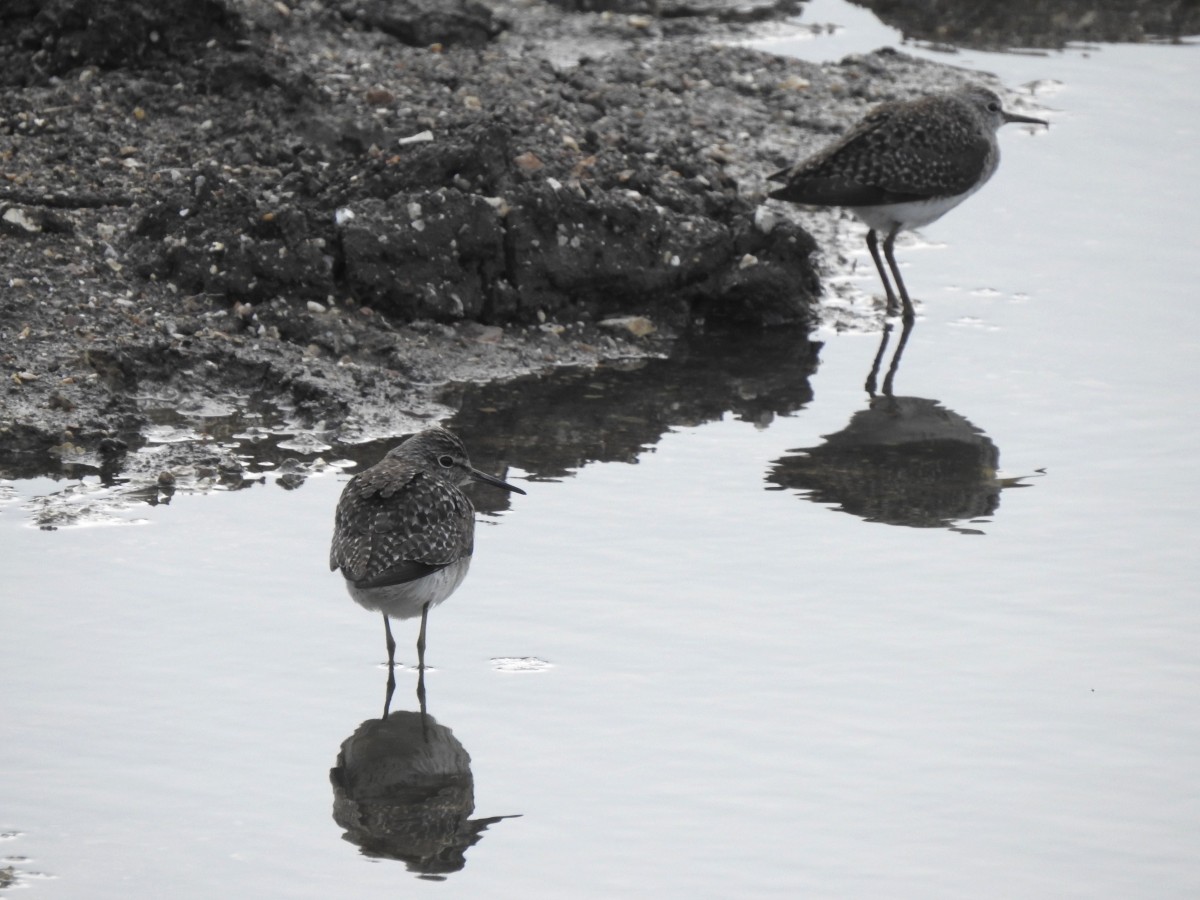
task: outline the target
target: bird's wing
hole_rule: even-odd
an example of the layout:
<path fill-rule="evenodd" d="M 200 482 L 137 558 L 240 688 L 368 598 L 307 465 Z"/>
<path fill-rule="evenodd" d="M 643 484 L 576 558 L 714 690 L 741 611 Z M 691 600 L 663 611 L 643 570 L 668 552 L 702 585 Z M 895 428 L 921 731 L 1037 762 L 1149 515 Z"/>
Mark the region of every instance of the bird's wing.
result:
<path fill-rule="evenodd" d="M 771 174 L 769 180 L 781 182 L 785 185 L 769 194 L 772 198 L 804 204 L 852 206 L 871 205 L 889 202 L 887 191 L 876 183 L 870 171 L 870 161 L 884 144 L 885 128 L 898 114 L 894 107 L 886 105 L 874 110 L 837 141 L 794 165 Z"/>
<path fill-rule="evenodd" d="M 989 151 L 989 142 L 982 136 L 963 144 L 962 133 L 974 134 L 978 126 L 965 115 L 958 129 L 927 128 L 925 114 L 917 104 L 878 107 L 836 143 L 791 167 L 772 174 L 770 178 L 785 185 L 770 194 L 772 198 L 815 205 L 866 206 L 922 200 L 962 193 L 972 187 Z"/>
<path fill-rule="evenodd" d="M 877 179 L 881 187 L 893 194 L 909 197 L 916 194 L 921 198 L 945 197 L 963 193 L 971 189 L 980 177 L 991 148 L 988 136 L 980 133 L 978 124 L 966 110 L 942 110 L 941 115 L 955 119 L 953 123 L 942 123 L 937 127 L 929 127 L 923 118 L 908 122 L 907 139 L 892 150 L 899 165 L 888 165 L 886 173 L 880 172 Z"/>
<path fill-rule="evenodd" d="M 341 569 L 346 578 L 362 588 L 409 582 L 449 565 L 473 552 L 474 510 L 460 491 L 417 470 L 405 471 L 394 466 L 384 471 L 367 470 L 350 481 L 344 490 L 335 515 L 335 531 L 330 553 L 330 569 Z"/>

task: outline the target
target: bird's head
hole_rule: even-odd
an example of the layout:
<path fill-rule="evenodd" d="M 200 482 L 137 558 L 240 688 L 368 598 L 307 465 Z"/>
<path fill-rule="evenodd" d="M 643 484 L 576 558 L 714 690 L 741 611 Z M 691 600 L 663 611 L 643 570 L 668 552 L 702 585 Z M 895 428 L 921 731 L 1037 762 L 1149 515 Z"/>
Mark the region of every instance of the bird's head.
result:
<path fill-rule="evenodd" d="M 445 429 L 431 428 L 417 433 L 390 451 L 388 457 L 416 464 L 440 479 L 459 486 L 475 481 L 483 482 L 508 491 L 523 494 L 523 490 L 496 477 L 473 468 L 464 445 L 458 437 Z"/>
<path fill-rule="evenodd" d="M 1001 98 L 991 90 L 977 85 L 972 85 L 962 89 L 959 93 L 963 100 L 969 104 L 982 121 L 986 122 L 993 131 L 1008 123 L 1022 123 L 1049 126 L 1048 121 L 1011 112 L 1004 109 Z"/>

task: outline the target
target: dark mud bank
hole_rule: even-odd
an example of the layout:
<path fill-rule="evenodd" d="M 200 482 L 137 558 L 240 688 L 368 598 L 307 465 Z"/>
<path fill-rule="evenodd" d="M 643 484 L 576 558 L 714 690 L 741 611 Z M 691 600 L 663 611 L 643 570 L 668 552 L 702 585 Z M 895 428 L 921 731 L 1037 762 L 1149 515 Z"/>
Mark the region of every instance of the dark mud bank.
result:
<path fill-rule="evenodd" d="M 236 469 L 229 443 L 180 441 L 143 459 L 149 429 L 192 411 L 196 431 L 206 409 L 268 405 L 293 426 L 341 443 L 401 432 L 450 414 L 440 390 L 448 382 L 482 382 L 560 366 L 670 353 L 673 336 L 714 325 L 811 327 L 819 284 L 811 259 L 818 245 L 787 209 L 762 207 L 763 176 L 821 143 L 873 103 L 955 83 L 967 74 L 886 51 L 824 67 L 713 42 L 743 35 L 746 24 L 792 13 L 793 2 L 616 4 L 614 13 L 586 4 L 301 0 L 19 0 L 0 9 L 0 360 L 5 380 L 0 425 L 0 476 L 133 472 L 195 460 Z"/>

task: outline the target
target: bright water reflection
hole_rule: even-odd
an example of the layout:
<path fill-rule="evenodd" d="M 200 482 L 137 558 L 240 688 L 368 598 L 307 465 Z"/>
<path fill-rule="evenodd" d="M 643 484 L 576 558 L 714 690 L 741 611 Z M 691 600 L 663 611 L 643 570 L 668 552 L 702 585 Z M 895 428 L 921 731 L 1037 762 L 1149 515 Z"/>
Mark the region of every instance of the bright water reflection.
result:
<path fill-rule="evenodd" d="M 959 497 L 904 521 L 984 531 L 982 536 L 863 522 L 911 504 L 899 456 L 884 463 L 860 439 L 888 391 L 864 391 L 881 336 L 825 333 L 820 352 L 791 336 L 684 346 L 675 359 L 462 392 L 456 421 L 476 463 L 529 489 L 519 508 L 482 516 L 470 578 L 430 621 L 429 701 L 441 752 L 411 750 L 412 679 L 401 671 L 395 726 L 381 729 L 378 618 L 357 608 L 325 566 L 333 509 L 345 476 L 318 474 L 291 491 L 265 486 L 126 510 L 146 525 L 37 531 L 20 504 L 53 485 L 18 481 L 2 507 L 5 713 L 0 718 L 0 850 L 31 885 L 29 897 L 316 897 L 437 892 L 439 897 L 1192 897 L 1200 895 L 1200 660 L 1196 385 L 1200 383 L 1200 307 L 1193 301 L 1200 199 L 1186 177 L 1194 158 L 1200 59 L 1194 47 L 1106 47 L 1088 55 L 962 58 L 1016 82 L 1060 80 L 1056 126 L 1037 140 L 1002 135 L 1006 160 L 989 187 L 928 231 L 954 252 L 908 248 L 906 280 L 923 311 L 894 379 L 892 413 L 941 414 L 962 439 Z M 882 484 L 903 502 L 845 493 L 833 447 L 851 444 L 859 480 Z M 413 868 L 456 870 L 434 885 L 409 871 Z M 803 482 L 793 482 L 796 448 L 809 448 Z M 1000 489 L 1044 469 L 1029 491 Z M 550 662 L 514 672 L 510 659 Z"/>

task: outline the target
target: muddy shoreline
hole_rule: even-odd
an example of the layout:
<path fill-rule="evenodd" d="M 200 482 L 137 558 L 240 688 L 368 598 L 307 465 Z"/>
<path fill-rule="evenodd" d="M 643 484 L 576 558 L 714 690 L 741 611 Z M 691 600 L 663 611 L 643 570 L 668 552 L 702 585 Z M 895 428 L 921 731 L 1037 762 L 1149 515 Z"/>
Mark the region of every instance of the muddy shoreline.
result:
<path fill-rule="evenodd" d="M 765 175 L 817 147 L 876 102 L 951 86 L 975 75 L 887 49 L 823 66 L 736 47 L 766 21 L 776 30 L 797 5 L 789 2 L 623 4 L 424 2 L 53 0 L 9 5 L 0 22 L 0 356 L 5 382 L 0 427 L 0 477 L 99 477 L 169 482 L 242 469 L 234 441 L 214 441 L 203 432 L 213 409 L 243 411 L 265 405 L 292 432 L 313 433 L 335 447 L 408 431 L 452 414 L 446 384 L 487 382 L 554 368 L 669 355 L 679 337 L 717 327 L 811 328 L 821 287 L 816 262 L 836 230 L 833 219 L 762 204 Z"/>

